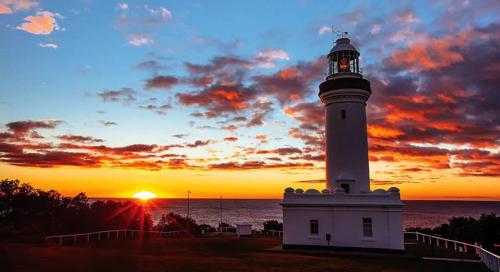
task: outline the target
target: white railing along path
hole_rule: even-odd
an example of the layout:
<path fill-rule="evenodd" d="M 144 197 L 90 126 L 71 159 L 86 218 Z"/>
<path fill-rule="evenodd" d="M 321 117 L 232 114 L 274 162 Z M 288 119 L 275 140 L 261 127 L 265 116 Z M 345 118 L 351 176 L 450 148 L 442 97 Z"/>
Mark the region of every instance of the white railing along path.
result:
<path fill-rule="evenodd" d="M 444 238 L 437 236 L 422 233 L 418 232 L 405 232 L 405 234 L 414 234 L 418 243 L 418 241 L 426 242 L 426 240 L 430 243 L 435 240 L 437 246 L 440 246 L 440 243 L 446 247 L 444 248 L 449 248 L 451 244 L 456 252 L 457 251 L 466 253 L 470 250 L 473 250 L 474 254 L 479 257 L 482 262 L 493 272 L 500 272 L 500 256 L 497 255 L 485 249 L 480 245 L 476 243 L 474 244 Z"/>
<path fill-rule="evenodd" d="M 132 239 L 136 234 L 143 233 L 149 233 L 160 234 L 166 236 L 172 236 L 179 235 L 182 231 L 171 231 L 167 232 L 157 231 L 145 231 L 130 229 L 118 229 L 116 230 L 108 230 L 92 232 L 71 234 L 48 236 L 44 239 L 47 241 L 56 240 L 56 238 L 61 246 L 63 243 L 63 239 L 68 237 L 72 237 L 74 242 L 76 242 L 78 237 L 86 237 L 87 244 L 88 242 L 89 244 L 92 236 L 97 236 L 97 240 L 101 240 L 104 235 L 108 240 L 112 238 L 111 235 L 113 235 L 116 239 L 120 238 L 120 233 L 124 239 L 130 233 Z"/>

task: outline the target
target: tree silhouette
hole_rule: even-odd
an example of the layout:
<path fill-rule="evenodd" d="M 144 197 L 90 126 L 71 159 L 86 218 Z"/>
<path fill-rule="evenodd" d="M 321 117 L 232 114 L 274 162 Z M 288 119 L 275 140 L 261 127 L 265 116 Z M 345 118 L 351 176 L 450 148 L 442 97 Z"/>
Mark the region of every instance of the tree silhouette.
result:
<path fill-rule="evenodd" d="M 84 193 L 80 193 L 73 198 L 65 197 L 53 190 L 47 191 L 36 189 L 26 183 L 22 183 L 18 180 L 6 180 L 0 181 L 0 237 L 7 238 L 18 238 L 22 237 L 29 240 L 35 240 L 40 239 L 46 235 L 93 231 L 111 229 L 125 229 L 123 228 L 150 230 L 153 224 L 151 216 L 139 201 L 90 201 Z"/>

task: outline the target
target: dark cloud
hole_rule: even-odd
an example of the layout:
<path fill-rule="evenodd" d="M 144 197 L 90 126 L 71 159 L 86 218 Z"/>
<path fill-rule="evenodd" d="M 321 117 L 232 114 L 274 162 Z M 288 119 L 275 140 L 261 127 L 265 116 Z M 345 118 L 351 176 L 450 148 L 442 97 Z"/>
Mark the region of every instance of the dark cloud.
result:
<path fill-rule="evenodd" d="M 89 136 L 71 135 L 60 135 L 55 137 L 64 142 L 84 143 L 98 143 L 103 142 L 103 140 Z"/>
<path fill-rule="evenodd" d="M 182 139 L 188 136 L 190 134 L 175 134 L 171 136 L 177 138 L 179 139 Z"/>
<path fill-rule="evenodd" d="M 248 109 L 252 100 L 255 98 L 255 94 L 254 90 L 245 87 L 239 84 L 228 84 L 226 85 L 213 85 L 198 92 L 184 93 L 178 93 L 176 96 L 181 104 L 189 106 L 195 105 L 206 109 L 208 110 L 204 114 L 205 117 L 210 118 L 216 117 L 226 113 L 236 113 L 244 111 Z"/>
<path fill-rule="evenodd" d="M 224 56 L 217 56 L 212 59 L 209 64 L 203 65 L 186 62 L 185 65 L 188 71 L 193 75 L 208 75 L 212 74 L 219 78 L 228 78 L 227 76 L 236 70 L 241 69 L 246 69 L 251 68 L 252 62 L 236 56 L 232 55 L 226 55 Z"/>
<path fill-rule="evenodd" d="M 26 152 L 12 152 L 2 155 L 0 159 L 1 161 L 12 165 L 21 166 L 39 167 L 46 168 L 58 166 L 67 166 L 90 167 L 98 167 L 102 164 L 98 157 L 91 154 L 78 152 L 50 151 L 42 153 Z"/>
<path fill-rule="evenodd" d="M 205 36 L 195 35 L 193 38 L 193 42 L 204 48 L 208 45 L 216 48 L 224 52 L 228 53 L 232 52 L 242 46 L 242 42 L 238 39 L 234 39 L 230 41 L 226 42 L 216 39 Z"/>
<path fill-rule="evenodd" d="M 216 56 L 206 64 L 185 63 L 189 76 L 180 80 L 181 83 L 201 88 L 190 92 L 182 92 L 175 95 L 181 104 L 188 106 L 194 106 L 206 110 L 202 112 L 198 111 L 190 115 L 199 118 L 219 118 L 224 120 L 222 128 L 228 130 L 234 130 L 240 127 L 251 127 L 264 125 L 266 119 L 275 111 L 273 100 L 277 100 L 281 105 L 302 100 L 315 89 L 314 83 L 323 77 L 324 61 L 316 60 L 308 62 L 300 62 L 282 69 L 272 75 L 256 75 L 253 69 L 256 59 L 246 59 L 232 55 Z"/>
<path fill-rule="evenodd" d="M 249 161 L 241 163 L 233 161 L 233 162 L 210 164 L 207 169 L 222 170 L 239 170 L 262 169 L 285 168 L 310 168 L 314 166 L 312 163 L 267 163 L 264 161 Z"/>
<path fill-rule="evenodd" d="M 300 129 L 318 133 L 322 133 L 324 129 L 325 121 L 325 114 L 324 109 L 319 101 L 317 102 L 303 103 L 299 103 L 291 106 L 285 107 L 284 112 L 288 115 L 296 120 L 300 123 Z"/>
<path fill-rule="evenodd" d="M 298 156 L 290 157 L 291 160 L 302 160 L 309 161 L 324 162 L 325 160 L 325 155 L 314 153 L 316 154 L 304 154 L 300 156 Z"/>
<path fill-rule="evenodd" d="M 266 118 L 273 113 L 274 109 L 273 110 L 273 105 L 271 102 L 265 101 L 259 101 L 255 103 L 254 103 L 252 107 L 253 108 L 253 112 L 245 126 L 246 127 L 262 126 L 263 125 Z M 233 118 L 233 120 L 242 120 L 241 116 L 236 118 Z"/>
<path fill-rule="evenodd" d="M 24 137 L 28 135 L 28 133 L 35 129 L 54 129 L 58 124 L 62 123 L 62 121 L 56 120 L 41 120 L 39 121 L 27 120 L 25 121 L 19 121 L 7 123 L 6 126 L 9 130 L 16 137 Z"/>
<path fill-rule="evenodd" d="M 260 93 L 273 96 L 275 98 L 283 105 L 295 101 L 300 101 L 314 93 L 313 91 L 317 88 L 312 84 L 321 80 L 324 76 L 323 74 L 326 67 L 326 63 L 323 58 L 310 62 L 300 62 L 299 64 L 282 69 L 271 75 L 257 75 L 252 77 L 254 84 L 254 88 Z"/>
<path fill-rule="evenodd" d="M 112 121 L 108 121 L 100 120 L 99 123 L 100 123 L 107 127 L 112 126 L 114 126 L 119 125 L 117 123 Z"/>
<path fill-rule="evenodd" d="M 149 71 L 155 72 L 161 70 L 166 69 L 166 66 L 163 65 L 158 62 L 159 61 L 153 60 L 146 60 L 148 61 L 144 61 L 134 66 L 135 69 Z"/>
<path fill-rule="evenodd" d="M 197 147 L 209 145 L 213 143 L 213 141 L 209 140 L 204 141 L 200 140 L 198 140 L 194 142 L 190 144 L 188 144 L 185 145 L 186 147 L 195 148 Z"/>
<path fill-rule="evenodd" d="M 178 84 L 179 84 L 179 80 L 177 77 L 171 76 L 165 76 L 159 75 L 147 80 L 146 81 L 145 88 L 148 89 L 162 89 L 167 90 Z"/>
<path fill-rule="evenodd" d="M 36 131 L 33 131 L 31 132 L 29 137 L 33 139 L 44 139 L 45 137 L 41 135 Z"/>
<path fill-rule="evenodd" d="M 286 147 L 284 148 L 279 148 L 268 150 L 259 150 L 255 153 L 258 154 L 278 154 L 282 156 L 284 156 L 294 154 L 301 154 L 302 152 L 302 150 L 298 148 L 292 147 Z"/>
<path fill-rule="evenodd" d="M 97 95 L 101 98 L 103 102 L 120 102 L 126 104 L 136 101 L 136 91 L 130 88 L 122 88 L 119 90 L 104 90 L 97 93 Z"/>
<path fill-rule="evenodd" d="M 213 83 L 215 79 L 210 76 L 201 76 L 199 77 L 190 77 L 186 79 L 184 79 L 184 82 L 190 85 L 197 87 L 205 87 Z"/>
<path fill-rule="evenodd" d="M 172 109 L 174 107 L 169 103 L 164 103 L 166 104 L 157 105 L 153 104 L 139 105 L 139 108 L 152 111 L 160 115 L 164 115 L 166 114 L 168 110 Z"/>

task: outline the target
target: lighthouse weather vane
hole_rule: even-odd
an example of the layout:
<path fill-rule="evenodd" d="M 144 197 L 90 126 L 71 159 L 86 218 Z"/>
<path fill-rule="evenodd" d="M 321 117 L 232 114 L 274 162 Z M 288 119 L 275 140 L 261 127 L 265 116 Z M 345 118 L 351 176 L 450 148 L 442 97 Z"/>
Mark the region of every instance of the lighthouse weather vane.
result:
<path fill-rule="evenodd" d="M 341 38 L 346 38 L 348 34 L 349 33 L 345 31 L 335 30 L 333 25 L 331 26 L 332 40 L 333 40 Z"/>

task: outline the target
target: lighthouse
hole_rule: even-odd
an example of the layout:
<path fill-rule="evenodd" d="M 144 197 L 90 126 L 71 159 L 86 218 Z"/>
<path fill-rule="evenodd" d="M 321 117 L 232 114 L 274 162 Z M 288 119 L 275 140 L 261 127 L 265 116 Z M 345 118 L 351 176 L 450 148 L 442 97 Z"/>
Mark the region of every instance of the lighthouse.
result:
<path fill-rule="evenodd" d="M 350 42 L 349 38 L 339 38 L 328 55 L 328 75 L 326 79 L 319 87 L 319 96 L 325 107 L 326 121 L 326 188 L 332 191 L 340 187 L 347 193 L 354 193 L 369 192 L 370 188 L 369 181 L 369 172 L 366 115 L 366 103 L 371 93 L 370 82 L 362 77 L 359 66 L 359 52 Z"/>
<path fill-rule="evenodd" d="M 283 249 L 296 248 L 350 249 L 391 252 L 400 252 L 404 250 L 402 215 L 403 204 L 400 198 L 400 190 L 395 187 L 371 190 L 370 184 L 367 137 L 366 104 L 372 92 L 370 82 L 362 76 L 359 59 L 360 54 L 347 37 L 340 37 L 335 43 L 327 56 L 327 66 L 328 74 L 319 87 L 319 97 L 324 107 L 326 119 L 325 127 L 326 135 L 326 174 L 326 188 L 320 191 L 314 189 L 286 188 L 281 204 L 283 212 Z"/>

